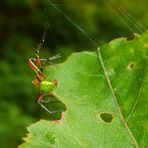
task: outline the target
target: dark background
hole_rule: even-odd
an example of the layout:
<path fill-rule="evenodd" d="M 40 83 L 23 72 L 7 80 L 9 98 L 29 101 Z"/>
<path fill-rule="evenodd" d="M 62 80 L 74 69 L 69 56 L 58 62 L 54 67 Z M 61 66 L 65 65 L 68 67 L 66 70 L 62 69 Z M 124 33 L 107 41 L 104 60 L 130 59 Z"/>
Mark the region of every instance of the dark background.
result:
<path fill-rule="evenodd" d="M 115 4 L 113 0 L 56 0 L 52 1 L 56 7 L 61 10 L 63 14 L 59 13 L 48 0 L 41 0 L 43 1 L 35 0 L 1 0 L 0 5 L 0 143 L 2 148 L 15 147 L 21 143 L 21 139 L 25 134 L 25 127 L 39 120 L 45 112 L 38 108 L 34 101 L 38 93 L 38 91 L 33 87 L 31 82 L 35 75 L 28 67 L 26 63 L 29 57 L 34 57 L 35 50 L 42 37 L 46 24 L 48 24 L 47 34 L 45 40 L 45 42 L 40 52 L 40 56 L 46 58 L 58 53 L 61 53 L 62 56 L 58 62 L 63 62 L 70 53 L 79 51 L 88 50 L 92 51 L 96 50 L 96 46 L 86 36 L 91 36 L 92 40 L 99 46 L 117 37 L 128 37 L 128 40 L 132 38 L 134 32 L 143 33 L 147 27 L 148 15 L 147 9 L 148 1 L 146 0 L 137 1 L 133 0 L 120 0 L 120 6 L 133 15 L 135 19 L 145 27 L 141 29 L 140 26 L 135 23 L 133 19 L 128 19 L 127 14 L 124 15 Z M 85 30 L 87 35 L 85 35 L 74 25 L 75 22 L 78 26 Z M 71 17 L 72 23 L 65 18 L 64 15 Z"/>

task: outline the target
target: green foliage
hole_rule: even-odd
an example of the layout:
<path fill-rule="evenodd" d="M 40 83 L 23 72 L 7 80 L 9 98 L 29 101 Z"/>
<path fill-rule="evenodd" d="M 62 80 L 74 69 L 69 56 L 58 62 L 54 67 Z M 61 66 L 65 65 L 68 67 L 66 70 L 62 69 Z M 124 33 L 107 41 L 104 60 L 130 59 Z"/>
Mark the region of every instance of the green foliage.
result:
<path fill-rule="evenodd" d="M 32 72 L 28 69 L 27 65 L 23 64 L 26 63 L 27 55 L 21 56 L 19 56 L 24 54 L 22 53 L 26 53 L 21 49 L 25 48 L 29 48 L 30 44 L 28 40 L 27 39 L 27 43 L 21 36 L 20 47 L 15 41 L 15 37 L 10 37 L 9 40 L 9 44 L 6 44 L 2 46 L 3 52 L 3 54 L 0 60 L 0 75 L 1 73 L 0 82 L 0 102 L 1 100 L 0 106 L 1 110 L 0 115 L 0 139 L 1 147 L 5 148 L 14 147 L 15 147 L 22 141 L 18 139 L 23 136 L 25 131 L 25 127 L 35 121 L 34 117 L 30 115 L 34 115 L 37 110 L 30 104 L 34 104 L 35 91 L 32 90 L 31 79 Z M 15 52 L 14 52 L 10 49 L 15 48 Z M 29 51 L 28 54 L 30 54 Z"/>
<path fill-rule="evenodd" d="M 0 126 L 0 141 L 1 147 L 5 148 L 10 147 L 10 143 L 11 143 L 11 147 L 16 147 L 21 141 L 20 137 L 22 137 L 25 132 L 25 130 L 24 127 L 27 126 L 35 120 L 33 118 L 29 116 L 24 114 L 20 108 L 20 107 L 15 104 L 10 103 L 5 101 L 2 101 L 0 107 L 1 107 L 0 118 L 1 119 Z M 23 128 L 24 130 L 22 130 Z"/>
<path fill-rule="evenodd" d="M 128 41 L 124 38 L 114 40 L 98 49 L 97 52 L 83 52 L 72 54 L 65 63 L 59 64 L 60 68 L 52 67 L 47 67 L 45 71 L 47 75 L 47 79 L 57 79 L 59 83 L 58 87 L 53 93 L 66 105 L 67 109 L 64 113 L 61 122 L 57 124 L 48 121 L 42 120 L 32 125 L 28 129 L 28 134 L 24 144 L 21 145 L 20 148 L 40 148 L 59 147 L 68 148 L 91 147 L 96 148 L 101 147 L 105 148 L 112 147 L 116 148 L 135 147 L 148 147 L 147 138 L 148 140 L 148 126 L 147 109 L 148 101 L 147 97 L 148 89 L 148 42 L 148 31 L 140 37 L 136 36 L 134 40 Z"/>
<path fill-rule="evenodd" d="M 24 135 L 25 127 L 29 125 L 40 118 L 54 119 L 59 119 L 60 114 L 56 114 L 55 116 L 47 114 L 42 110 L 38 110 L 37 105 L 35 105 L 35 99 L 39 92 L 33 87 L 31 82 L 34 78 L 35 74 L 27 67 L 27 59 L 34 56 L 35 49 L 40 41 L 44 30 L 45 24 L 48 22 L 49 26 L 45 40 L 44 46 L 41 50 L 40 55 L 43 58 L 47 58 L 54 55 L 54 54 L 61 53 L 62 57 L 58 62 L 63 61 L 70 53 L 78 51 L 96 49 L 83 33 L 69 21 L 65 19 L 65 17 L 54 9 L 49 0 L 5 0 L 0 2 L 0 103 L 1 110 L 0 115 L 0 138 L 1 147 L 5 148 L 14 147 L 19 144 L 23 135 Z M 135 23 L 133 24 L 118 10 L 112 5 L 113 0 L 61 0 L 63 1 L 52 0 L 52 2 L 62 10 L 64 14 L 70 17 L 73 23 L 76 23 L 80 27 L 85 30 L 88 35 L 93 36 L 93 40 L 100 44 L 119 36 L 132 36 L 133 33 L 124 25 L 127 23 L 136 31 L 135 27 Z M 148 1 L 146 0 L 134 2 L 136 0 L 120 0 L 121 6 L 127 11 L 134 15 L 136 20 L 138 20 L 141 24 L 147 28 L 147 20 L 148 16 L 147 9 Z M 54 110 L 61 107 L 60 103 L 56 104 L 46 104 L 50 109 Z M 111 121 L 112 117 L 108 114 L 101 114 L 105 121 Z M 128 68 L 132 67 L 135 63 L 131 62 Z M 121 69 L 117 65 L 116 69 Z M 52 136 L 50 133 L 48 137 Z M 64 104 L 62 108 L 65 108 Z M 144 127 L 147 127 L 146 123 Z"/>

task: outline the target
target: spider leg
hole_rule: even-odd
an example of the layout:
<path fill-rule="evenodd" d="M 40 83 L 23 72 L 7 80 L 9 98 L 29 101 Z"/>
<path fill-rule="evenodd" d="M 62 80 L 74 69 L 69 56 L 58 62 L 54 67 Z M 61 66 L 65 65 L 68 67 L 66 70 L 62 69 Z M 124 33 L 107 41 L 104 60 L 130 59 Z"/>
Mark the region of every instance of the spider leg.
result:
<path fill-rule="evenodd" d="M 53 65 L 59 68 L 55 63 L 54 65 L 52 61 L 57 59 L 61 57 L 61 54 L 57 54 L 53 56 L 48 58 L 44 65 L 51 64 L 49 65 Z"/>
<path fill-rule="evenodd" d="M 45 103 L 47 102 L 44 102 L 43 98 L 45 97 L 45 94 L 40 94 L 37 98 L 36 100 L 37 104 L 38 104 L 45 110 L 49 113 L 51 114 L 59 112 L 62 112 L 64 110 L 51 111 L 46 108 L 42 103 L 42 102 Z M 53 102 L 50 103 L 56 103 L 57 101 Z M 50 100 L 46 101 L 49 102 L 49 101 Z"/>
<path fill-rule="evenodd" d="M 40 71 L 43 71 L 43 66 L 44 68 L 45 63 L 47 63 L 47 59 L 42 58 L 38 59 L 38 57 L 34 58 L 30 58 L 31 60 L 39 66 Z"/>
<path fill-rule="evenodd" d="M 48 61 L 48 63 L 47 61 L 45 65 L 48 65 L 49 64 L 54 66 L 58 68 L 60 67 L 58 66 L 51 61 Z"/>
<path fill-rule="evenodd" d="M 56 100 L 58 101 L 52 101 L 52 99 L 45 100 L 43 99 L 39 102 L 47 104 L 45 103 L 55 103 L 60 101 Z"/>
<path fill-rule="evenodd" d="M 29 67 L 37 74 L 37 76 L 35 80 L 33 80 L 33 84 L 36 85 L 36 81 L 38 83 L 44 79 L 45 79 L 45 76 L 41 70 L 41 69 L 38 68 L 34 62 L 35 62 L 33 58 L 29 58 L 28 63 Z"/>
<path fill-rule="evenodd" d="M 42 62 L 46 62 L 48 60 L 46 59 L 42 59 L 44 58 L 40 59 L 42 58 L 38 59 Z M 37 60 L 34 58 L 30 58 L 31 60 L 35 62 Z"/>
<path fill-rule="evenodd" d="M 40 70 L 36 65 L 34 59 L 30 58 L 29 57 L 28 63 L 29 67 L 35 72 L 38 74 L 40 71 Z"/>
<path fill-rule="evenodd" d="M 38 95 L 35 102 L 38 103 L 42 101 L 45 95 L 44 93 L 40 93 L 42 94 Z"/>
<path fill-rule="evenodd" d="M 53 56 L 48 58 L 49 59 L 39 58 L 39 55 L 37 53 L 39 52 L 36 52 L 36 58 L 29 58 L 39 66 L 40 70 L 42 70 L 44 66 L 46 66 L 48 64 L 53 65 L 59 68 L 57 65 L 52 62 L 52 61 L 61 57 L 61 55 L 59 54 Z"/>
<path fill-rule="evenodd" d="M 64 111 L 63 110 L 51 111 L 46 108 L 41 102 L 37 103 L 45 110 L 49 113 L 52 114 L 60 112 Z"/>
<path fill-rule="evenodd" d="M 48 58 L 48 60 L 53 60 L 57 59 L 61 57 L 61 54 L 57 54 L 53 56 Z"/>
<path fill-rule="evenodd" d="M 57 54 L 53 56 L 48 58 L 49 59 L 39 58 L 40 62 L 41 61 L 45 62 L 49 60 L 50 61 L 57 59 L 61 57 L 61 54 Z M 32 59 L 34 61 L 36 61 L 36 58 L 29 58 Z M 37 56 L 38 56 L 38 55 L 37 54 Z"/>
<path fill-rule="evenodd" d="M 52 93 L 50 93 L 51 98 L 52 97 L 54 97 L 56 96 Z"/>

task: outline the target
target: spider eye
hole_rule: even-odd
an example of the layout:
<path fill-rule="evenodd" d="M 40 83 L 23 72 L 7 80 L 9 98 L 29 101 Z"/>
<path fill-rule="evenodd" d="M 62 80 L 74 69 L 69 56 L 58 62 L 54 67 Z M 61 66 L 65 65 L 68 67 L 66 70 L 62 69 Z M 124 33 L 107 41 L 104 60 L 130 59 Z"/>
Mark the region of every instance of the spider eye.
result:
<path fill-rule="evenodd" d="M 49 85 L 53 86 L 55 84 L 52 83 Z"/>

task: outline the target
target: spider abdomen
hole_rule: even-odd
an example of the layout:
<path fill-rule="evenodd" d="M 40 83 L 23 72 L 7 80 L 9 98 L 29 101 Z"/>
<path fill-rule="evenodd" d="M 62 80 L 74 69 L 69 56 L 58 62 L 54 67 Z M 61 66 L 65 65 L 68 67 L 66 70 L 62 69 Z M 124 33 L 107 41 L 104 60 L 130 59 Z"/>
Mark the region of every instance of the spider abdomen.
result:
<path fill-rule="evenodd" d="M 51 93 L 55 87 L 54 83 L 46 80 L 42 80 L 44 81 L 41 81 L 40 86 L 40 92 L 43 93 L 47 94 L 47 95 Z"/>

